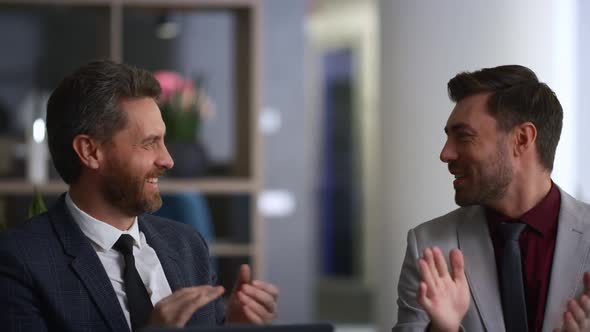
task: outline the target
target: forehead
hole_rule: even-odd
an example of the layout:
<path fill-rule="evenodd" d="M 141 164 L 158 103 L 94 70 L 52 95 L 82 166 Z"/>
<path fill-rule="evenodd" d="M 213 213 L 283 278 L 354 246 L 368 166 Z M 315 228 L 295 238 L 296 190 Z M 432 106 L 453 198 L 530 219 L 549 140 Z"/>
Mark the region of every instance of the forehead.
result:
<path fill-rule="evenodd" d="M 492 129 L 496 129 L 496 120 L 491 116 L 487 110 L 487 103 L 490 93 L 483 93 L 467 97 L 458 102 L 455 106 L 448 119 L 445 129 L 446 132 L 451 132 L 460 128 L 467 127 L 475 130 Z"/>
<path fill-rule="evenodd" d="M 126 112 L 128 123 L 127 129 L 145 131 L 152 131 L 161 132 L 165 130 L 165 126 L 162 119 L 160 111 L 153 98 L 147 97 L 141 97 L 143 98 L 123 99 L 120 103 L 122 110 Z"/>

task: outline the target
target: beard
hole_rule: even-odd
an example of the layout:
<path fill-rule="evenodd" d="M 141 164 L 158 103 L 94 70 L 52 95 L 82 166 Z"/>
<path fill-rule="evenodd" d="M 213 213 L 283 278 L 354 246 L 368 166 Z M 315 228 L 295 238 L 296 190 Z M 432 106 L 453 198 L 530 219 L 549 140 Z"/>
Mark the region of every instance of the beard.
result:
<path fill-rule="evenodd" d="M 506 193 L 507 189 L 513 178 L 513 170 L 508 157 L 508 149 L 503 139 L 497 143 L 497 152 L 490 160 L 482 161 L 480 164 L 483 168 L 480 168 L 479 181 L 463 188 L 457 188 L 455 194 L 455 201 L 458 206 L 480 205 L 487 205 L 504 197 Z M 457 167 L 450 163 L 449 168 Z M 471 181 L 477 181 L 472 176 Z"/>
<path fill-rule="evenodd" d="M 112 160 L 108 165 L 107 175 L 104 175 L 101 188 L 99 189 L 106 201 L 118 208 L 124 213 L 132 217 L 145 213 L 152 213 L 158 210 L 162 205 L 162 200 L 159 190 L 152 193 L 146 194 L 144 189 L 147 178 L 157 178 L 163 174 L 163 170 L 158 170 L 151 172 L 145 176 L 135 176 L 126 173 L 127 167 L 121 163 Z"/>

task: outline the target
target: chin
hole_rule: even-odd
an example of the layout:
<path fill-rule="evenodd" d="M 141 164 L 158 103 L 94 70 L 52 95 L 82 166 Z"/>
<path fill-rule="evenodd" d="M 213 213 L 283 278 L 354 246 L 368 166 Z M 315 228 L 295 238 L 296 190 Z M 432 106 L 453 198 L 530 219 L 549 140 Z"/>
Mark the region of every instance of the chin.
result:
<path fill-rule="evenodd" d="M 465 195 L 461 195 L 457 192 L 456 191 L 455 198 L 455 203 L 459 206 L 463 207 L 467 206 L 476 205 L 480 203 L 475 199 L 474 199 Z"/>

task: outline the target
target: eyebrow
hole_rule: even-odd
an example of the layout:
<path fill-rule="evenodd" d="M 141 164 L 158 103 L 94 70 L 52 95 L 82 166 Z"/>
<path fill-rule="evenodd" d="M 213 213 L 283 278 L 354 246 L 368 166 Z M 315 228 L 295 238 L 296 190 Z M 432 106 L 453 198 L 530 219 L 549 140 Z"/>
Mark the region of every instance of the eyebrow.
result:
<path fill-rule="evenodd" d="M 450 128 L 447 126 L 444 127 L 444 132 L 447 134 L 449 134 L 449 132 L 455 132 L 461 130 L 466 130 L 470 131 L 475 132 L 475 129 L 469 125 L 465 123 L 458 123 L 450 126 Z"/>
<path fill-rule="evenodd" d="M 158 140 L 163 136 L 160 135 L 151 135 L 141 141 L 141 144 L 145 144 L 153 141 Z"/>

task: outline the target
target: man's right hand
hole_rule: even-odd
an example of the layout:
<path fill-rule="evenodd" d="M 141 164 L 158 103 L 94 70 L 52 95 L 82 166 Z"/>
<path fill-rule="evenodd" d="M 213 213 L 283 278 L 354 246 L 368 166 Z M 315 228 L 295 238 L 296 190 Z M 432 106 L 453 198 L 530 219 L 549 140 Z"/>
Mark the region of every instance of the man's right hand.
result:
<path fill-rule="evenodd" d="M 220 286 L 214 287 L 206 285 L 204 286 L 199 286 L 184 288 L 177 291 L 159 301 L 154 307 L 147 326 L 158 327 L 184 327 L 190 319 L 195 311 L 217 298 L 224 293 L 224 288 Z"/>
<path fill-rule="evenodd" d="M 464 260 L 461 251 L 457 249 L 453 249 L 450 254 L 450 260 L 452 271 L 450 274 L 443 255 L 440 249 L 435 247 L 424 249 L 424 255 L 417 261 L 422 279 L 417 294 L 417 301 L 426 311 L 430 318 L 431 322 L 431 331 L 459 331 L 461 322 L 469 307 L 470 297 L 468 285 L 464 270 Z"/>

